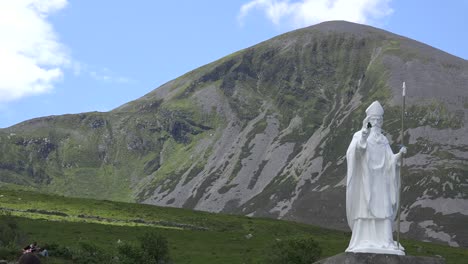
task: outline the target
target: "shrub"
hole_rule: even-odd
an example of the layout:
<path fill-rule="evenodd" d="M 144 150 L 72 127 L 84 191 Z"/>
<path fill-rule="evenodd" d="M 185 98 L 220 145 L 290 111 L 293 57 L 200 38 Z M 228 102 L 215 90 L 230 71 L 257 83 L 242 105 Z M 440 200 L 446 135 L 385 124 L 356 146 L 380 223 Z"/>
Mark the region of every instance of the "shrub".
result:
<path fill-rule="evenodd" d="M 80 242 L 79 245 L 79 249 L 74 252 L 73 253 L 72 260 L 73 258 L 73 263 L 80 264 L 95 264 L 112 263 L 112 259 L 110 255 L 105 253 L 106 252 L 99 248 L 95 245 L 91 243 L 84 242 Z"/>
<path fill-rule="evenodd" d="M 69 247 L 61 246 L 55 243 L 50 244 L 44 249 L 47 249 L 49 253 L 49 255 L 66 259 L 72 259 L 73 254 L 71 249 Z"/>
<path fill-rule="evenodd" d="M 141 263 L 142 263 L 143 254 L 141 248 L 135 246 L 127 243 L 124 243 L 118 246 L 118 252 L 120 263 L 124 264 Z"/>
<path fill-rule="evenodd" d="M 310 237 L 302 237 L 300 238 L 293 238 L 285 240 L 280 240 L 271 245 L 267 251 L 267 254 L 265 258 L 265 263 L 272 264 L 309 264 L 314 262 L 320 258 L 321 253 L 321 249 L 319 245 Z"/>
<path fill-rule="evenodd" d="M 25 243 L 25 235 L 19 230 L 18 226 L 14 217 L 8 216 L 2 215 L 4 216 L 0 216 L 0 246 L 4 246 L 3 247 L 11 245 L 15 245 L 15 246 L 21 243 Z"/>
<path fill-rule="evenodd" d="M 157 233 L 151 232 L 153 233 L 147 233 L 138 239 L 139 244 L 140 245 L 136 246 L 126 243 L 118 246 L 119 259 L 122 264 L 131 264 L 135 263 L 148 264 L 167 264 L 171 263 L 168 244 L 167 239 L 161 235 Z"/>
<path fill-rule="evenodd" d="M 13 260 L 18 258 L 21 254 L 19 250 L 15 248 L 7 247 L 0 247 L 0 259 L 9 260 Z"/>
<path fill-rule="evenodd" d="M 1 212 L 0 215 L 0 259 L 7 259 L 11 260 L 16 258 L 21 255 L 21 244 L 26 244 L 26 235 L 19 228 L 14 217 L 12 217 L 7 213 Z"/>

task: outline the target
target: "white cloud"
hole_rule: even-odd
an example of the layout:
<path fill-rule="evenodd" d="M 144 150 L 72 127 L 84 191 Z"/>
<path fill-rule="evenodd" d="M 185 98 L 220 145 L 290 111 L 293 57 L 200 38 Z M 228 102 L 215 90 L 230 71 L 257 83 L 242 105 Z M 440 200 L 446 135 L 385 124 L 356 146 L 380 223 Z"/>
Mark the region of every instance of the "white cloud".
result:
<path fill-rule="evenodd" d="M 238 18 L 241 24 L 245 17 L 251 12 L 256 9 L 263 11 L 269 20 L 274 24 L 278 26 L 286 25 L 286 27 L 297 28 L 307 26 L 325 21 L 334 20 L 344 20 L 364 24 L 372 24 L 381 19 L 389 15 L 394 11 L 389 7 L 390 0 L 302 0 L 298 1 L 284 0 L 253 0 L 241 6 Z"/>
<path fill-rule="evenodd" d="M 47 16 L 52 13 L 64 8 L 67 4 L 67 0 L 14 0 L 10 1 L 0 0 L 0 102 L 8 102 L 25 96 L 43 93 L 47 92 L 53 89 L 53 84 L 58 81 L 63 77 L 63 67 L 70 65 L 70 59 L 64 47 L 59 41 L 56 34 L 53 29 L 52 25 L 47 21 Z"/>
<path fill-rule="evenodd" d="M 83 64 L 81 64 L 81 71 L 83 71 L 88 74 L 93 79 L 101 82 L 108 83 L 129 83 L 133 82 L 133 80 L 129 78 L 121 76 L 119 76 L 109 69 L 104 67 L 105 68 L 99 68 L 90 66 Z"/>

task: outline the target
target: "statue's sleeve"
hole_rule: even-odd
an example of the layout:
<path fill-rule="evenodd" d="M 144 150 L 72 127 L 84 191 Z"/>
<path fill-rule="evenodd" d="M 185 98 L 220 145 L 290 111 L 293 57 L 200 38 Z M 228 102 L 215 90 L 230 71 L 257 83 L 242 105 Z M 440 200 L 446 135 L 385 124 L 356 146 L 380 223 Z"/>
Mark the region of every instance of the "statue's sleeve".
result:
<path fill-rule="evenodd" d="M 387 156 L 390 160 L 389 164 L 389 168 L 387 170 L 391 180 L 390 187 L 390 196 L 392 204 L 394 214 L 393 215 L 393 219 L 395 219 L 399 205 L 399 195 L 401 182 L 400 177 L 400 170 L 401 162 L 400 155 L 398 154 L 394 154 L 390 147 L 391 146 L 388 146 L 387 151 Z"/>
<path fill-rule="evenodd" d="M 367 144 L 362 144 L 361 139 L 361 132 L 355 133 L 346 153 L 347 163 L 347 176 L 346 199 L 346 208 L 347 218 L 348 224 L 351 230 L 353 229 L 353 219 L 355 219 L 359 205 L 359 193 L 365 189 L 362 185 L 362 173 L 361 156 L 365 150 Z"/>

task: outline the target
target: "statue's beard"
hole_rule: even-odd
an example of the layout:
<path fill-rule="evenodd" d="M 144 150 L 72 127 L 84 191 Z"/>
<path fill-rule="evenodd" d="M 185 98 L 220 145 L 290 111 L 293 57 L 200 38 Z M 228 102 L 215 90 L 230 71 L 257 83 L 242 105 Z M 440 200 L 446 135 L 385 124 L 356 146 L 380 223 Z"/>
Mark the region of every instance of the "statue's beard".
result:
<path fill-rule="evenodd" d="M 375 126 L 374 125 L 371 129 L 371 134 L 381 134 L 382 132 L 382 131 L 381 127 Z"/>
<path fill-rule="evenodd" d="M 379 144 L 386 143 L 386 139 L 384 135 L 381 133 L 383 132 L 381 128 L 379 127 L 374 126 L 373 128 L 372 126 L 369 136 L 369 140 L 372 142 Z"/>

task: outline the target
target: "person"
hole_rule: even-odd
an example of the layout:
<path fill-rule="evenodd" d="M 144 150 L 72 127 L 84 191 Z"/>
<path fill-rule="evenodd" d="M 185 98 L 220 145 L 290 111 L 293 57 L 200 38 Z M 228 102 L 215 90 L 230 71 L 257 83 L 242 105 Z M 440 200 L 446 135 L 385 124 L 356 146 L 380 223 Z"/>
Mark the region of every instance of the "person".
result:
<path fill-rule="evenodd" d="M 366 117 L 363 122 L 363 128 L 354 134 L 346 154 L 347 166 L 346 210 L 348 224 L 353 233 L 346 252 L 389 254 L 405 255 L 403 247 L 393 240 L 393 224 L 399 207 L 400 169 L 401 156 L 407 152 L 404 145 L 397 154 L 393 153 L 386 138 L 382 133 L 383 116 L 384 111 L 379 102 L 375 100 L 366 110 Z"/>
<path fill-rule="evenodd" d="M 48 257 L 49 255 L 48 250 L 46 249 L 44 249 L 40 251 L 39 254 L 40 255 L 44 257 Z"/>
<path fill-rule="evenodd" d="M 48 246 L 46 244 L 45 248 L 41 248 L 37 246 L 37 242 L 33 242 L 33 243 L 23 248 L 23 254 L 33 253 L 34 254 L 38 254 L 44 257 L 48 257 L 49 255 L 49 253 L 47 249 Z"/>
<path fill-rule="evenodd" d="M 33 253 L 39 250 L 39 248 L 37 246 L 37 242 L 33 242 L 33 243 L 29 245 L 24 248 L 23 247 L 23 251 L 24 255 L 26 253 Z"/>

